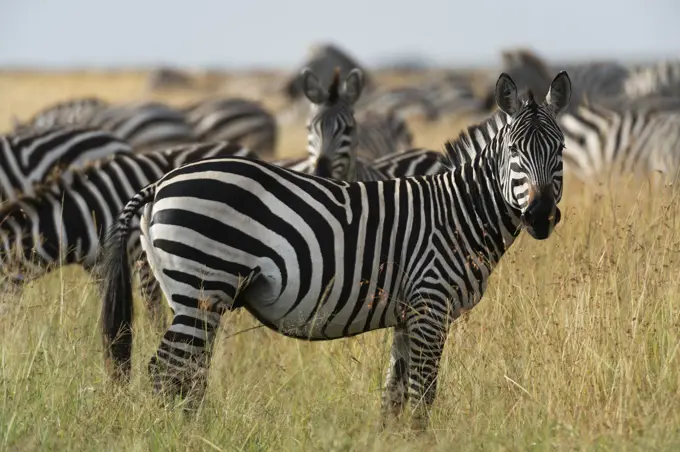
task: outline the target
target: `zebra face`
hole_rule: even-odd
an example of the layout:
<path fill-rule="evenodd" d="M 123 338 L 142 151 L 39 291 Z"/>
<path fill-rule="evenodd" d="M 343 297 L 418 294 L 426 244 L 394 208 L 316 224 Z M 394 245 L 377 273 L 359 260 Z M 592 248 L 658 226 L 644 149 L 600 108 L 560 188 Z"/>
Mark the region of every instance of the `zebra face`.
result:
<path fill-rule="evenodd" d="M 535 102 L 532 92 L 528 93 L 528 100 L 521 102 L 518 98 L 516 85 L 507 74 L 501 74 L 496 87 L 496 100 L 501 110 L 511 117 L 507 132 L 504 137 L 502 161 L 504 165 L 501 180 L 504 196 L 508 204 L 520 212 L 522 223 L 532 237 L 540 240 L 548 238 L 561 218 L 561 213 L 557 206 L 562 196 L 563 167 L 562 154 L 564 147 L 564 138 L 555 117 L 569 105 L 571 94 L 571 84 L 567 73 L 563 71 L 558 74 L 553 81 L 544 102 L 540 104 Z"/>
<path fill-rule="evenodd" d="M 303 73 L 303 92 L 312 104 L 312 111 L 308 123 L 308 152 L 311 158 L 316 161 L 316 168 L 314 174 L 324 177 L 329 177 L 340 180 L 348 180 L 354 168 L 356 161 L 356 154 L 353 149 L 356 137 L 356 124 L 353 107 L 360 95 L 363 88 L 363 81 L 361 71 L 356 68 L 349 73 L 341 87 L 339 75 L 339 70 L 335 72 L 333 80 L 329 89 L 324 89 L 318 79 L 308 68 Z"/>

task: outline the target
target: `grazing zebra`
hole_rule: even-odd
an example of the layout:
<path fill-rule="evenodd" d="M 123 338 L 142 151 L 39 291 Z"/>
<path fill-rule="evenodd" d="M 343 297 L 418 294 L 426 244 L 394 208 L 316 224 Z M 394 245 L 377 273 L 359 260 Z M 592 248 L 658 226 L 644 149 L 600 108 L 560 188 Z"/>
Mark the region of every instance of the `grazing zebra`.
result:
<path fill-rule="evenodd" d="M 559 69 L 568 71 L 573 84 L 573 101 L 568 110 L 573 111 L 586 98 L 590 101 L 613 98 L 623 94 L 625 81 L 629 76 L 630 71 L 621 64 L 614 62 L 596 62 L 581 64 L 551 66 L 535 53 L 527 49 L 520 48 L 518 49 L 507 49 L 502 52 L 503 64 L 503 71 L 517 78 L 520 90 L 525 89 L 530 90 L 535 94 L 541 94 L 550 81 L 550 74 Z M 493 88 L 489 87 L 486 105 L 492 107 L 492 103 L 488 101 L 493 99 Z"/>
<path fill-rule="evenodd" d="M 512 118 L 473 159 L 460 158 L 461 166 L 441 174 L 383 181 L 347 183 L 293 172 L 268 163 L 242 159 L 213 159 L 183 166 L 141 190 L 128 203 L 108 235 L 103 264 L 103 328 L 108 359 L 113 360 L 114 377 L 129 376 L 132 340 L 132 308 L 129 270 L 124 250 L 131 217 L 145 205 L 141 223 L 142 243 L 150 265 L 175 315 L 148 367 L 156 390 L 199 400 L 204 391 L 212 346 L 222 313 L 242 307 L 267 327 L 290 337 L 309 340 L 327 340 L 347 337 L 382 328 L 395 328 L 383 404 L 385 414 L 399 413 L 408 399 L 415 410 L 414 425 L 425 427 L 436 390 L 439 362 L 451 321 L 480 301 L 493 268 L 523 228 L 535 239 L 547 239 L 560 219 L 563 135 L 554 117 L 568 105 L 572 86 L 564 71 L 554 78 L 544 103 L 538 104 L 531 95 L 522 103 L 511 77 L 501 73 L 496 89 L 499 108 Z"/>
<path fill-rule="evenodd" d="M 187 120 L 192 127 L 197 138 L 203 141 L 214 141 L 221 140 L 233 142 L 237 142 L 262 156 L 271 155 L 275 152 L 277 137 L 277 124 L 276 119 L 260 102 L 238 98 L 220 98 L 216 99 L 208 99 L 188 106 L 184 110 Z"/>
<path fill-rule="evenodd" d="M 158 102 L 139 102 L 130 104 L 109 107 L 96 113 L 88 122 L 88 126 L 101 128 L 110 131 L 127 142 L 138 152 L 147 152 L 179 144 L 191 143 L 197 141 L 191 126 L 186 119 L 184 113 Z"/>
<path fill-rule="evenodd" d="M 650 96 L 665 96 L 676 97 L 680 96 L 680 61 L 675 60 L 673 61 L 661 61 L 654 65 L 648 67 L 644 67 L 630 74 L 624 83 L 624 93 L 630 98 L 638 98 Z"/>
<path fill-rule="evenodd" d="M 337 71 L 329 88 L 325 89 L 311 70 L 306 69 L 303 74 L 303 92 L 312 104 L 312 110 L 308 123 L 308 150 L 310 162 L 314 162 L 314 175 L 352 182 L 359 180 L 380 180 L 386 178 L 374 169 L 364 157 L 383 156 L 390 155 L 409 147 L 412 137 L 406 124 L 394 117 L 383 118 L 370 116 L 367 123 L 357 123 L 354 113 L 353 106 L 361 94 L 363 86 L 362 72 L 358 69 L 352 69 L 341 85 L 339 70 Z"/>
<path fill-rule="evenodd" d="M 52 128 L 57 126 L 78 125 L 86 124 L 96 113 L 108 107 L 110 105 L 101 99 L 94 97 L 84 97 L 60 102 L 51 105 L 38 112 L 25 123 L 13 118 L 14 126 L 14 133 L 26 133 L 33 129 L 37 129 Z"/>
<path fill-rule="evenodd" d="M 31 196 L 23 196 L 14 201 L 4 204 L 0 209 L 0 253 L 2 257 L 2 272 L 14 283 L 24 282 L 40 276 L 55 266 L 74 264 L 80 264 L 89 272 L 94 266 L 103 234 L 110 227 L 127 200 L 143 187 L 183 164 L 207 158 L 234 156 L 255 157 L 252 153 L 238 145 L 219 142 L 173 148 L 168 150 L 139 154 L 125 153 L 100 160 L 87 167 L 69 172 L 44 185 L 37 187 Z M 157 312 L 161 305 L 160 292 L 143 259 L 139 277 L 143 294 L 153 312 Z M 139 243 L 138 218 L 134 218 L 134 233 L 130 237 L 127 246 L 131 260 L 136 261 L 143 254 Z"/>
<path fill-rule="evenodd" d="M 126 141 L 138 152 L 143 152 L 182 143 L 196 141 L 192 128 L 187 122 L 183 113 L 161 103 L 157 102 L 144 102 L 113 106 L 106 104 L 102 101 L 92 98 L 84 98 L 60 103 L 37 113 L 27 124 L 15 123 L 15 130 L 24 132 L 36 128 L 68 125 L 102 129 L 112 133 L 121 139 Z"/>
<path fill-rule="evenodd" d="M 642 103 L 625 105 L 620 108 L 613 108 L 600 104 L 581 104 L 576 111 L 563 114 L 558 120 L 566 138 L 566 148 L 564 152 L 564 158 L 567 169 L 585 182 L 591 182 L 599 176 L 605 176 L 617 173 L 629 173 L 652 176 L 657 173 L 667 182 L 674 180 L 680 167 L 680 112 L 663 109 L 648 108 Z"/>
<path fill-rule="evenodd" d="M 23 132 L 7 135 L 0 135 L 0 202 L 16 199 L 20 195 L 33 195 L 35 185 L 43 182 L 50 177 L 63 171 L 67 168 L 75 168 L 107 156 L 121 153 L 130 154 L 132 150 L 128 143 L 103 130 L 69 127 L 50 127 L 52 128 L 29 129 Z"/>

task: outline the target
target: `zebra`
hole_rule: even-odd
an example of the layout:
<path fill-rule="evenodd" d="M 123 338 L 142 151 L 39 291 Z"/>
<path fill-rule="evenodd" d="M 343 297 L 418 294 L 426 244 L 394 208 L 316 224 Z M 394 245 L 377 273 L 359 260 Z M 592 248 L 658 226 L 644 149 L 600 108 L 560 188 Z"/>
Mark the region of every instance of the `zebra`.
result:
<path fill-rule="evenodd" d="M 122 153 L 95 162 L 83 168 L 66 173 L 45 184 L 36 187 L 32 196 L 25 195 L 0 207 L 0 238 L 1 270 L 10 283 L 19 284 L 41 276 L 56 266 L 74 264 L 79 264 L 90 273 L 94 267 L 103 234 L 108 229 L 127 200 L 142 187 L 157 180 L 171 170 L 184 164 L 206 158 L 233 156 L 256 158 L 255 154 L 238 145 L 225 142 L 216 142 L 175 148 L 143 154 Z M 145 260 L 141 259 L 139 272 L 141 292 L 150 309 L 156 318 L 161 304 L 161 295 Z M 132 262 L 137 261 L 142 255 L 137 226 L 138 219 L 134 221 L 135 233 L 130 236 L 127 245 Z"/>
<path fill-rule="evenodd" d="M 550 76 L 557 68 L 568 71 L 573 84 L 575 102 L 570 103 L 569 111 L 573 111 L 585 99 L 591 102 L 623 96 L 624 90 L 624 84 L 630 73 L 629 69 L 617 62 L 594 62 L 582 64 L 562 65 L 550 65 L 534 52 L 525 48 L 507 49 L 502 52 L 503 70 L 519 80 L 518 85 L 522 89 L 531 90 L 535 95 L 542 92 L 550 81 Z M 493 87 L 489 86 L 486 105 L 493 108 Z"/>
<path fill-rule="evenodd" d="M 38 129 L 27 129 L 21 132 L 0 136 L 0 202 L 11 201 L 22 195 L 34 195 L 35 186 L 58 174 L 111 155 L 130 154 L 133 150 L 128 143 L 103 130 L 77 127 L 51 127 Z"/>
<path fill-rule="evenodd" d="M 271 155 L 275 152 L 277 140 L 277 124 L 276 119 L 260 102 L 239 98 L 219 98 L 217 99 L 207 99 L 190 105 L 184 108 L 183 111 L 197 138 L 203 141 L 213 141 L 220 140 L 237 142 L 247 147 L 261 156 Z"/>
<path fill-rule="evenodd" d="M 175 315 L 148 367 L 157 392 L 185 397 L 190 410 L 204 395 L 213 341 L 223 313 L 245 307 L 260 323 L 286 336 L 313 341 L 348 337 L 383 328 L 395 328 L 382 405 L 384 415 L 399 414 L 408 400 L 414 410 L 413 425 L 426 427 L 429 409 L 435 398 L 439 363 L 450 322 L 480 301 L 492 270 L 523 228 L 537 240 L 547 239 L 561 218 L 558 204 L 562 195 L 562 153 L 564 138 L 554 117 L 570 103 L 571 85 L 567 72 L 560 72 L 553 80 L 544 102 L 538 104 L 531 94 L 525 102 L 518 98 L 516 85 L 507 74 L 500 74 L 496 90 L 499 107 L 511 119 L 481 152 L 446 173 L 382 181 L 348 183 L 290 171 L 269 163 L 235 158 L 206 160 L 175 169 L 131 198 L 107 236 L 102 266 L 103 328 L 107 363 L 114 379 L 126 379 L 131 371 L 132 307 L 125 244 L 131 217 L 143 207 L 141 223 L 142 244 L 152 269 Z"/>
<path fill-rule="evenodd" d="M 614 103 L 610 106 L 604 103 L 593 104 L 587 103 L 581 105 L 573 112 L 566 112 L 558 120 L 566 138 L 566 148 L 564 152 L 564 159 L 567 170 L 586 183 L 596 180 L 598 176 L 606 176 L 618 173 L 631 173 L 637 175 L 646 175 L 658 180 L 657 175 L 668 184 L 675 179 L 680 168 L 680 112 L 664 105 L 660 106 L 653 102 L 650 106 L 640 102 L 634 103 Z"/>
<path fill-rule="evenodd" d="M 143 152 L 182 143 L 188 143 L 197 140 L 183 113 L 159 102 L 138 102 L 121 105 L 109 105 L 97 99 L 91 98 L 84 98 L 60 103 L 39 112 L 26 124 L 15 123 L 15 131 L 24 132 L 32 129 L 56 126 L 78 126 L 105 130 L 128 142 L 136 152 Z"/>
<path fill-rule="evenodd" d="M 630 98 L 638 98 L 650 96 L 680 97 L 680 60 L 674 60 L 672 61 L 661 61 L 653 65 L 641 68 L 631 73 L 624 83 L 624 91 L 626 96 Z"/>
<path fill-rule="evenodd" d="M 283 89 L 286 96 L 292 101 L 303 99 L 303 83 L 301 75 L 306 68 L 315 73 L 324 85 L 328 86 L 334 77 L 335 72 L 339 67 L 341 74 L 346 76 L 352 69 L 358 69 L 362 72 L 364 79 L 364 83 L 366 92 L 372 91 L 376 85 L 373 79 L 363 66 L 352 56 L 348 52 L 333 44 L 329 43 L 323 43 L 315 45 L 311 48 L 308 56 L 299 69 L 296 69 L 286 82 Z"/>
<path fill-rule="evenodd" d="M 304 94 L 312 104 L 312 111 L 307 124 L 308 134 L 308 154 L 316 175 L 347 181 L 368 180 L 380 180 L 385 178 L 382 174 L 374 170 L 365 156 L 386 156 L 410 147 L 412 137 L 406 124 L 394 117 L 383 118 L 372 116 L 373 120 L 364 124 L 358 123 L 354 115 L 353 106 L 361 94 L 363 87 L 362 72 L 358 69 L 353 69 L 341 83 L 340 72 L 336 71 L 330 87 L 326 89 L 310 69 L 304 69 L 302 78 Z"/>
<path fill-rule="evenodd" d="M 97 97 L 82 97 L 58 102 L 47 107 L 41 110 L 25 122 L 23 123 L 15 117 L 12 118 L 14 133 L 26 133 L 33 129 L 41 129 L 52 128 L 58 126 L 84 124 L 91 119 L 93 115 L 109 106 L 109 103 Z"/>
<path fill-rule="evenodd" d="M 184 113 L 159 102 L 148 102 L 144 101 L 110 107 L 99 111 L 87 122 L 88 126 L 101 128 L 110 131 L 120 138 L 125 140 L 138 152 L 147 152 L 179 144 L 195 143 L 197 139 L 191 126 L 187 121 Z"/>

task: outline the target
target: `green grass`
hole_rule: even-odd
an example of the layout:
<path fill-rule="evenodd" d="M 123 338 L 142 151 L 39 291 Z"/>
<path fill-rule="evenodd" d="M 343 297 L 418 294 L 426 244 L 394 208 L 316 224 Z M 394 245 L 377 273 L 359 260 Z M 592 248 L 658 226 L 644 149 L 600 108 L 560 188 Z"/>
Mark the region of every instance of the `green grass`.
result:
<path fill-rule="evenodd" d="M 144 311 L 137 310 L 133 381 L 128 387 L 114 387 L 105 374 L 98 324 L 99 306 L 93 282 L 79 269 L 60 270 L 28 286 L 20 298 L 5 293 L 0 333 L 0 445 L 11 450 L 483 450 L 677 450 L 680 445 L 680 367 L 677 358 L 680 341 L 680 223 L 677 217 L 677 196 L 669 194 L 650 202 L 644 189 L 628 189 L 617 197 L 572 188 L 563 206 L 563 222 L 548 241 L 538 242 L 523 234 L 493 275 L 489 290 L 479 306 L 459 320 L 451 330 L 442 366 L 438 395 L 427 435 L 413 436 L 401 423 L 384 432 L 378 431 L 380 390 L 389 350 L 389 333 L 381 331 L 327 343 L 308 343 L 284 338 L 264 328 L 233 335 L 257 323 L 246 313 L 227 314 L 216 348 L 207 397 L 196 418 L 185 417 L 178 406 L 164 407 L 151 393 L 145 367 L 161 336 Z"/>

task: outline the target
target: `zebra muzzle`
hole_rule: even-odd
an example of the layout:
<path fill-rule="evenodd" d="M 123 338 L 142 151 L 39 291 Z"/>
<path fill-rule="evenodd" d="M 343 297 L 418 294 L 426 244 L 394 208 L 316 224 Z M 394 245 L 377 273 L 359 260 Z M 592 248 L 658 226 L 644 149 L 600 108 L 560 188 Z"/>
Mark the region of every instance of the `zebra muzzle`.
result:
<path fill-rule="evenodd" d="M 330 159 L 322 156 L 318 158 L 316 165 L 316 170 L 315 168 L 314 174 L 317 176 L 329 178 L 332 177 L 332 163 Z"/>
<path fill-rule="evenodd" d="M 530 202 L 526 209 L 522 215 L 522 221 L 529 234 L 533 237 L 540 240 L 545 239 L 550 236 L 555 226 L 561 219 L 561 214 L 556 204 L 552 185 L 551 186 L 536 188 L 531 191 Z"/>

